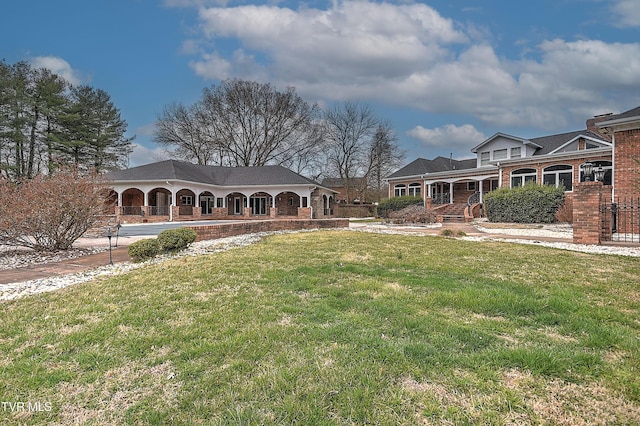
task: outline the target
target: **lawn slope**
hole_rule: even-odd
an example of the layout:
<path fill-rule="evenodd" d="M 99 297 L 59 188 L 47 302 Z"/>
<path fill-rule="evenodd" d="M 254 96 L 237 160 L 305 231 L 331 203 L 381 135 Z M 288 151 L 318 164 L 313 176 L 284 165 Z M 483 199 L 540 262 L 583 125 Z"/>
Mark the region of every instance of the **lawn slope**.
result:
<path fill-rule="evenodd" d="M 576 253 L 526 245 L 468 242 L 444 238 L 369 234 L 337 230 L 272 236 L 252 246 L 206 256 L 177 259 L 119 276 L 0 304 L 0 400 L 49 403 L 51 410 L 0 410 L 0 423 L 51 424 L 367 424 L 540 424 L 640 424 L 640 263 L 639 259 Z"/>

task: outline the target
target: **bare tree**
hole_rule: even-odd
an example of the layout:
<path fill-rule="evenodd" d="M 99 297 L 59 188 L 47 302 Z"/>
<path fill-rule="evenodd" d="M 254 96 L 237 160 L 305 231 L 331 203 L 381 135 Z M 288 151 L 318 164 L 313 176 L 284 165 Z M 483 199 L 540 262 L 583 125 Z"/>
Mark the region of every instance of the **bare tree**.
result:
<path fill-rule="evenodd" d="M 57 251 L 70 249 L 72 244 L 96 223 L 107 206 L 109 187 L 98 177 L 83 175 L 75 171 L 66 171 L 50 175 L 39 175 L 30 180 L 26 180 L 19 184 L 5 179 L 0 180 L 0 243 L 30 248 L 39 251 Z"/>
<path fill-rule="evenodd" d="M 377 129 L 372 140 L 370 152 L 370 157 L 371 171 L 369 175 L 368 184 L 373 193 L 373 201 L 380 201 L 382 190 L 384 186 L 384 178 L 400 167 L 404 160 L 406 153 L 398 145 L 398 140 L 389 123 L 382 123 Z"/>
<path fill-rule="evenodd" d="M 241 80 L 226 80 L 220 85 L 205 89 L 203 97 L 203 107 L 221 150 L 226 154 L 226 162 L 232 166 L 262 166 L 268 164 L 281 164 L 294 161 L 317 143 L 319 135 L 314 123 L 319 111 L 317 105 L 311 105 L 297 95 L 294 88 L 289 87 L 283 92 L 276 90 L 273 85 Z"/>
<path fill-rule="evenodd" d="M 329 171 L 340 178 L 345 188 L 345 194 L 348 200 L 352 199 L 354 190 L 364 194 L 366 188 L 372 177 L 381 183 L 386 170 L 393 168 L 397 162 L 396 155 L 403 156 L 397 145 L 397 141 L 393 133 L 390 125 L 379 118 L 369 105 L 347 102 L 327 110 L 324 117 L 324 134 L 327 145 L 326 153 Z M 386 162 L 393 163 L 386 166 Z"/>
<path fill-rule="evenodd" d="M 210 164 L 219 164 L 221 161 L 211 129 L 207 125 L 201 103 L 197 103 L 191 106 L 186 106 L 179 103 L 173 103 L 165 107 L 163 111 L 158 117 L 155 124 L 154 140 L 172 150 L 177 157 L 203 165 Z"/>
<path fill-rule="evenodd" d="M 292 87 L 280 92 L 269 84 L 233 79 L 204 89 L 202 98 L 192 106 L 173 104 L 166 107 L 156 122 L 155 140 L 173 150 L 176 156 L 203 164 L 234 166 L 261 166 L 269 164 L 281 164 L 301 171 L 308 169 L 311 157 L 309 153 L 316 149 L 322 140 L 317 121 L 319 110 L 317 105 L 311 105 L 297 95 Z"/>

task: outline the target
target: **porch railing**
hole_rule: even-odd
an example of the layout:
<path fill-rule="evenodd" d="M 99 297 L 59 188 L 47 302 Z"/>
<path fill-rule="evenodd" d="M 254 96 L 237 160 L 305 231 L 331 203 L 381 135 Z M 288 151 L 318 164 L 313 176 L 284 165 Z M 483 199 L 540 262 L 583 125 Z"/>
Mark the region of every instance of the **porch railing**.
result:
<path fill-rule="evenodd" d="M 481 203 L 480 202 L 481 196 L 479 190 L 468 197 L 467 204 L 467 208 L 469 216 L 471 216 L 471 209 L 473 205 Z"/>
<path fill-rule="evenodd" d="M 158 216 L 165 216 L 169 215 L 169 207 L 170 206 L 167 205 L 163 206 L 150 206 L 148 207 L 149 215 Z"/>
<path fill-rule="evenodd" d="M 432 199 L 432 204 L 445 204 L 450 203 L 450 193 L 442 193 L 444 194 L 440 194 L 433 196 L 432 195 L 431 201 Z"/>
<path fill-rule="evenodd" d="M 143 211 L 141 206 L 121 206 L 122 215 L 137 215 L 139 216 L 143 214 Z"/>

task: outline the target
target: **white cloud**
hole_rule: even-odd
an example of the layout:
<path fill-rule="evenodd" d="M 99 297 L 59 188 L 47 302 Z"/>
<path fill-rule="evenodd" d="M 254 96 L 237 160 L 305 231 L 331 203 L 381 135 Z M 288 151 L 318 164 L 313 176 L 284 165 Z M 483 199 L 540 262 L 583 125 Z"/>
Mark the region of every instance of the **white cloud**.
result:
<path fill-rule="evenodd" d="M 640 43 L 608 43 L 596 40 L 552 40 L 544 42 L 528 53 L 538 59 L 519 58 L 514 60 L 500 56 L 486 40 L 492 39 L 487 33 L 480 34 L 471 23 L 464 29 L 425 4 L 397 4 L 362 1 L 337 1 L 327 10 L 305 7 L 295 10 L 283 7 L 246 5 L 226 8 L 218 7 L 200 8 L 202 35 L 214 42 L 218 50 L 205 52 L 190 64 L 197 74 L 212 81 L 232 77 L 268 81 L 279 87 L 292 86 L 307 99 L 377 101 L 414 108 L 433 113 L 464 113 L 475 117 L 487 124 L 503 127 L 536 127 L 549 131 L 562 128 L 593 113 L 617 111 L 638 101 L 637 89 L 640 85 Z M 632 19 L 640 7 L 633 1 L 618 0 L 617 7 Z M 224 39 L 235 40 L 241 46 L 228 53 L 222 49 Z"/>
<path fill-rule="evenodd" d="M 202 9 L 200 13 L 205 34 L 209 37 L 239 38 L 245 48 L 268 55 L 273 63 L 272 72 L 278 79 L 301 79 L 312 82 L 318 80 L 340 80 L 353 79 L 356 75 L 358 79 L 403 78 L 414 68 L 434 63 L 448 54 L 441 44 L 466 42 L 464 34 L 454 28 L 453 22 L 440 16 L 434 9 L 422 4 L 398 5 L 345 1 L 331 9 L 325 10 L 303 8 L 297 11 L 273 6 L 248 6 Z M 198 72 L 206 78 L 212 74 L 202 67 Z"/>
<path fill-rule="evenodd" d="M 612 9 L 616 16 L 616 20 L 614 22 L 617 26 L 624 27 L 640 27 L 640 2 L 637 0 L 616 0 L 612 6 Z"/>
<path fill-rule="evenodd" d="M 70 83 L 76 85 L 83 83 L 84 79 L 78 71 L 74 70 L 68 62 L 61 58 L 53 56 L 38 56 L 31 58 L 30 63 L 36 68 L 45 68 L 62 77 Z"/>
<path fill-rule="evenodd" d="M 486 140 L 486 136 L 472 125 L 468 124 L 457 126 L 450 123 L 445 126 L 433 129 L 428 129 L 421 126 L 417 126 L 406 133 L 408 135 L 419 140 L 426 149 L 431 148 L 437 150 L 448 150 L 457 155 L 461 153 L 467 154 L 470 148 Z"/>
<path fill-rule="evenodd" d="M 158 161 L 161 161 L 169 158 L 169 154 L 163 148 L 159 147 L 151 148 L 144 146 L 140 144 L 133 144 L 133 150 L 129 157 L 129 167 L 134 167 Z"/>

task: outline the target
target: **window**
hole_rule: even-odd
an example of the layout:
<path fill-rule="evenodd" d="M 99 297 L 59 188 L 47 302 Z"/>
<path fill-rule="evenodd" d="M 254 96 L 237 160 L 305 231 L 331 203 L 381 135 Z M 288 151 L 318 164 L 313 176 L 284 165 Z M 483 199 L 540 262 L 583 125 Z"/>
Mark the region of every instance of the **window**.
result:
<path fill-rule="evenodd" d="M 410 183 L 408 189 L 408 195 L 413 196 L 420 196 L 421 192 L 421 184 L 419 183 Z"/>
<path fill-rule="evenodd" d="M 595 149 L 601 147 L 598 145 L 590 142 L 586 142 L 585 145 L 585 149 Z"/>
<path fill-rule="evenodd" d="M 605 185 L 612 185 L 612 162 L 608 161 L 593 161 L 594 166 L 593 167 L 594 172 L 601 167 L 605 172 L 603 183 Z M 585 182 L 586 180 L 583 172 L 582 165 L 580 167 L 580 182 Z M 594 175 L 589 177 L 590 182 L 595 180 Z"/>
<path fill-rule="evenodd" d="M 495 160 L 506 159 L 507 157 L 507 149 L 499 149 L 501 150 L 497 150 L 493 151 L 493 159 Z"/>
<path fill-rule="evenodd" d="M 522 186 L 529 182 L 537 182 L 537 173 L 535 169 L 525 168 L 527 169 L 518 169 L 512 172 L 511 177 L 511 188 Z"/>
<path fill-rule="evenodd" d="M 467 190 L 470 191 L 476 191 L 477 186 L 477 182 L 473 181 L 474 182 L 468 182 L 467 185 Z"/>
<path fill-rule="evenodd" d="M 490 152 L 486 151 L 488 152 L 481 152 L 480 157 L 480 165 L 483 166 L 489 165 L 490 159 Z"/>
<path fill-rule="evenodd" d="M 224 198 L 218 197 L 216 200 L 216 207 L 219 208 L 223 208 L 224 200 Z"/>
<path fill-rule="evenodd" d="M 406 195 L 406 185 L 402 184 L 398 184 L 400 185 L 395 185 L 394 190 L 394 196 L 397 197 L 403 196 Z"/>
<path fill-rule="evenodd" d="M 181 205 L 192 206 L 193 204 L 193 197 L 191 196 L 181 196 Z"/>
<path fill-rule="evenodd" d="M 490 190 L 492 191 L 498 189 L 499 185 L 499 180 L 491 180 L 490 183 Z"/>
<path fill-rule="evenodd" d="M 512 147 L 510 151 L 510 158 L 520 158 L 521 156 L 521 147 Z"/>
<path fill-rule="evenodd" d="M 302 197 L 302 207 L 304 208 L 308 207 L 308 197 L 304 196 L 306 197 Z"/>
<path fill-rule="evenodd" d="M 573 170 L 572 166 L 568 165 L 557 165 L 553 166 L 549 166 L 543 170 L 543 184 L 558 187 L 564 186 L 565 191 L 572 191 L 573 174 Z"/>

